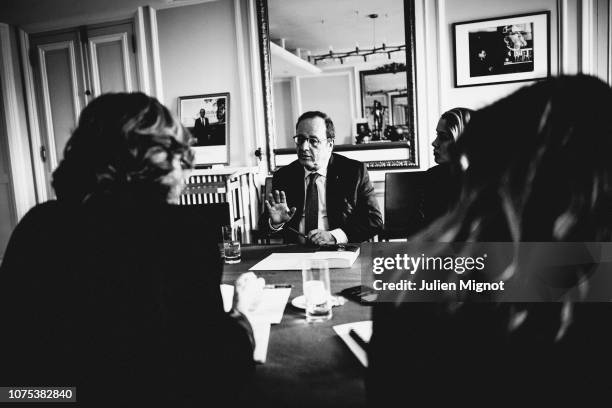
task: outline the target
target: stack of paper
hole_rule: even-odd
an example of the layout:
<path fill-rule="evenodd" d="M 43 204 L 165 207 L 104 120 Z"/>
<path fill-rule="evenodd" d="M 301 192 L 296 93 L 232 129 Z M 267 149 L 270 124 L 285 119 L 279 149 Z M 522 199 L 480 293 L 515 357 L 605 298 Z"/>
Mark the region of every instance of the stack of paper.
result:
<path fill-rule="evenodd" d="M 249 269 L 252 271 L 265 270 L 301 270 L 305 261 L 313 259 L 324 259 L 328 261 L 329 267 L 333 269 L 338 268 L 350 268 L 359 255 L 360 251 L 358 247 L 355 251 L 322 251 L 307 253 L 273 253 Z"/>

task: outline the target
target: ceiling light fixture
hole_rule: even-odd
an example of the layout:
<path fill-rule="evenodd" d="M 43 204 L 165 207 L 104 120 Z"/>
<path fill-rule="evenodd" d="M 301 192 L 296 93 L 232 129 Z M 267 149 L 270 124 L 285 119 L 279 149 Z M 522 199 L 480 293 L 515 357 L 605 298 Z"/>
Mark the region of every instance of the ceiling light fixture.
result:
<path fill-rule="evenodd" d="M 406 45 L 390 46 L 386 45 L 384 40 L 380 47 L 376 47 L 376 20 L 379 16 L 375 13 L 366 15 L 372 20 L 373 28 L 373 33 L 372 48 L 361 49 L 357 42 L 354 50 L 343 52 L 334 52 L 332 47 L 330 44 L 328 53 L 316 55 L 308 55 L 308 61 L 316 65 L 320 61 L 338 59 L 342 65 L 346 59 L 352 57 L 362 57 L 366 63 L 369 57 L 367 56 L 378 54 L 387 54 L 389 60 L 392 58 L 392 53 L 402 51 L 406 49 Z M 358 10 L 355 10 L 356 17 L 359 13 Z M 324 24 L 324 20 L 322 18 L 320 23 Z"/>

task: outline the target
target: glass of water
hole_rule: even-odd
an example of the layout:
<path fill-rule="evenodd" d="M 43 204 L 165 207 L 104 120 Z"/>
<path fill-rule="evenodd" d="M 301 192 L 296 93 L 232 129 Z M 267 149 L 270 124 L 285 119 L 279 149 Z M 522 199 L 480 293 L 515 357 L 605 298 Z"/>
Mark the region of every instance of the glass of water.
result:
<path fill-rule="evenodd" d="M 241 230 L 240 226 L 224 225 L 226 226 L 222 226 L 223 245 L 225 264 L 233 264 L 241 262 Z"/>
<path fill-rule="evenodd" d="M 305 261 L 302 267 L 303 286 L 306 308 L 306 318 L 308 322 L 326 321 L 332 317 L 332 301 L 330 285 L 330 276 L 328 262 L 327 260 L 312 259 Z"/>

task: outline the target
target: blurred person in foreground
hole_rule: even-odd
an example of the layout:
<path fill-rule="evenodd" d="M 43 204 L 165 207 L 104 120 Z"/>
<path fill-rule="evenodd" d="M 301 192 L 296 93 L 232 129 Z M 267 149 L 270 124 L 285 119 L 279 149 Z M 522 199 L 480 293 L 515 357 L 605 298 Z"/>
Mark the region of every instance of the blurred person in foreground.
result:
<path fill-rule="evenodd" d="M 247 317 L 260 294 L 263 283 L 252 274 L 243 275 L 237 280 L 234 307 L 230 313 L 224 313 L 219 286 L 223 267 L 216 241 L 206 222 L 177 204 L 188 169 L 192 168 L 193 154 L 189 146 L 191 137 L 169 111 L 155 99 L 140 93 L 102 94 L 82 111 L 78 125 L 66 146 L 63 160 L 53 174 L 53 186 L 58 198 L 39 205 L 28 212 L 13 232 L 0 271 L 0 316 L 6 326 L 2 336 L 0 384 L 28 386 L 77 386 L 77 400 L 81 406 L 190 406 L 219 401 L 232 405 L 254 370 L 252 356 L 254 344 L 252 330 Z"/>
<path fill-rule="evenodd" d="M 609 401 L 610 368 L 612 364 L 612 309 L 610 303 L 581 303 L 579 298 L 563 296 L 556 302 L 530 303 L 458 302 L 455 292 L 449 291 L 440 295 L 435 303 L 403 303 L 399 301 L 376 305 L 373 313 L 374 331 L 369 351 L 368 402 L 373 407 L 424 401 L 433 406 L 449 403 L 493 406 L 518 404 L 556 406 L 579 402 L 581 406 Z M 461 195 L 451 212 L 414 237 L 413 241 L 445 241 L 448 247 L 470 242 L 506 242 L 518 249 L 521 242 L 577 242 L 612 241 L 612 231 L 612 92 L 606 84 L 592 77 L 576 76 L 552 79 L 524 88 L 477 112 L 456 145 L 455 155 L 463 170 Z M 523 267 L 526 254 L 517 252 L 498 269 L 503 280 L 520 282 L 533 277 L 533 269 Z M 577 278 L 583 300 L 595 288 Z M 521 118 L 506 127 L 508 113 L 522 111 Z M 572 264 L 569 271 L 580 277 L 582 265 Z M 466 272 L 460 279 L 475 278 L 474 273 Z M 429 271 L 418 271 L 416 277 Z"/>

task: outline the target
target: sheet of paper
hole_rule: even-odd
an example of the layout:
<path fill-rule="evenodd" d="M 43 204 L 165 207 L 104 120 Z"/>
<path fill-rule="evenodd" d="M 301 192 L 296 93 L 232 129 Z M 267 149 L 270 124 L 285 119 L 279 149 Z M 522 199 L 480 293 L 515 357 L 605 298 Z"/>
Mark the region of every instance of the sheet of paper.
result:
<path fill-rule="evenodd" d="M 264 322 L 256 322 L 252 325 L 255 342 L 255 346 L 253 354 L 253 360 L 259 363 L 266 363 L 268 345 L 270 332 L 270 323 Z"/>
<path fill-rule="evenodd" d="M 283 314 L 291 292 L 291 288 L 275 288 L 271 289 L 264 289 L 261 301 L 255 310 L 249 316 L 250 320 L 257 322 L 265 322 L 269 324 L 278 324 L 282 321 Z M 221 283 L 220 288 L 223 300 L 224 308 L 226 312 L 230 312 L 233 302 L 234 286 Z"/>
<path fill-rule="evenodd" d="M 301 270 L 304 261 L 312 258 L 313 254 L 311 253 L 273 253 L 249 269 L 250 271 L 265 270 Z"/>
<path fill-rule="evenodd" d="M 248 317 L 252 328 L 255 341 L 255 346 L 253 354 L 254 361 L 261 363 L 266 363 L 268 345 L 271 325 L 280 323 L 292 288 L 280 288 L 276 289 L 264 289 L 262 299 L 256 310 Z M 234 286 L 226 284 L 221 284 L 220 287 L 225 312 L 229 312 L 232 308 L 234 291 Z"/>
<path fill-rule="evenodd" d="M 362 364 L 366 368 L 368 365 L 367 353 L 349 334 L 349 332 L 352 328 L 364 341 L 369 342 L 372 334 L 372 320 L 357 322 L 333 326 L 333 328 L 336 333 L 345 343 Z"/>
<path fill-rule="evenodd" d="M 281 321 L 291 292 L 291 288 L 275 288 L 273 289 L 264 289 L 261 302 L 253 313 L 254 319 L 267 322 L 273 324 L 279 324 Z"/>
<path fill-rule="evenodd" d="M 322 251 L 311 253 L 273 253 L 259 262 L 249 269 L 250 271 L 271 270 L 301 270 L 304 261 L 312 259 L 328 259 L 330 268 L 346 268 L 351 266 L 355 261 L 359 253 L 349 252 L 344 252 Z"/>

